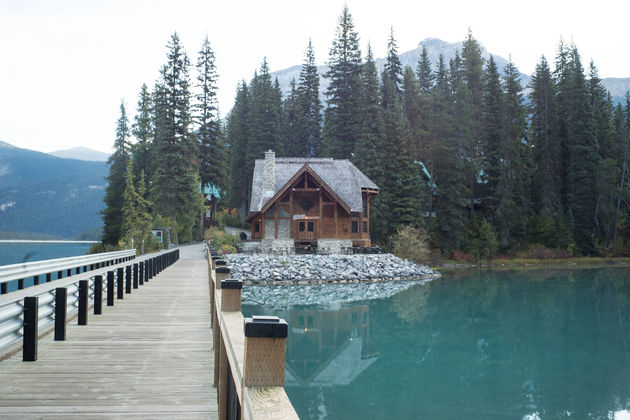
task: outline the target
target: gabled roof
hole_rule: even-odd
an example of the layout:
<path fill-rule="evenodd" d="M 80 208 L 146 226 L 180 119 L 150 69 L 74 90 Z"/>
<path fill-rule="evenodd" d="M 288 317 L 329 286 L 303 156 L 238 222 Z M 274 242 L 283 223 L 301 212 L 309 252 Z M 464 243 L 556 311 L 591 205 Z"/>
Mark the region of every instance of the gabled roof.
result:
<path fill-rule="evenodd" d="M 259 212 L 269 200 L 279 192 L 305 165 L 325 183 L 347 206 L 352 211 L 362 211 L 362 189 L 369 189 L 378 190 L 378 187 L 348 160 L 335 160 L 331 158 L 275 158 L 275 177 L 274 190 L 272 195 L 263 196 L 264 159 L 255 160 L 250 207 L 250 212 Z"/>

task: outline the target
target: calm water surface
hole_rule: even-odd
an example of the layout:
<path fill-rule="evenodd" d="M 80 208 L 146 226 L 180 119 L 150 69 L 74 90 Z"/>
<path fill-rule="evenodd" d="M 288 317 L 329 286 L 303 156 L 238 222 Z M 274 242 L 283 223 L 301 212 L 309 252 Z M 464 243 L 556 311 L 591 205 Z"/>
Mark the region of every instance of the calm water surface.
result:
<path fill-rule="evenodd" d="M 88 251 L 92 244 L 74 243 L 0 243 L 0 266 L 24 262 L 28 262 L 67 257 L 85 255 Z"/>
<path fill-rule="evenodd" d="M 277 314 L 289 321 L 290 332 L 287 343 L 286 390 L 301 419 L 614 419 L 630 419 L 630 269 L 602 269 L 511 272 L 444 273 L 441 279 L 414 287 L 390 298 L 324 307 L 316 306 L 289 307 L 280 310 L 261 306 L 245 306 L 243 312 Z"/>

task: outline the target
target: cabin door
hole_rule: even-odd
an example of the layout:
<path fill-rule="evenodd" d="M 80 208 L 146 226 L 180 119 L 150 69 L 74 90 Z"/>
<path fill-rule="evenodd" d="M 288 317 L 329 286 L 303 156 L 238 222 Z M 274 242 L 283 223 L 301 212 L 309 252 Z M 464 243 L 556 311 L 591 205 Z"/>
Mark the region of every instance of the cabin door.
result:
<path fill-rule="evenodd" d="M 317 240 L 317 220 L 297 220 L 295 226 L 295 233 L 296 231 L 295 239 L 301 241 L 313 241 Z"/>

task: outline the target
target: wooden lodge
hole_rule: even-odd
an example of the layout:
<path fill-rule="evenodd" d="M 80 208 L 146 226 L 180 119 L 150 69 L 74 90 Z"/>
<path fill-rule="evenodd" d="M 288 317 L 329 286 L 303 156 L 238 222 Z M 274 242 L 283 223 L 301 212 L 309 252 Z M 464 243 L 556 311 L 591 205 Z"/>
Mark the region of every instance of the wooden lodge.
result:
<path fill-rule="evenodd" d="M 348 160 L 336 160 L 329 158 L 276 158 L 274 152 L 266 151 L 264 159 L 255 161 L 249 214 L 245 221 L 251 223 L 251 239 L 267 245 L 262 248 L 283 248 L 289 250 L 294 249 L 298 245 L 309 244 L 314 248 L 336 252 L 340 247 L 363 246 L 370 246 L 370 204 L 380 189 Z"/>

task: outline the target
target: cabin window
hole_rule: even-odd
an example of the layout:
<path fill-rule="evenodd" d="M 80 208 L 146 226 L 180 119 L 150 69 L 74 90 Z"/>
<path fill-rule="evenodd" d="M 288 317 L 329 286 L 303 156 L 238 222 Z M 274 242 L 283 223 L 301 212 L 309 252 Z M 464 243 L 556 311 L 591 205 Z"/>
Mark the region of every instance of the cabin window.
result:
<path fill-rule="evenodd" d="M 358 221 L 352 221 L 351 224 L 351 233 L 357 233 L 359 232 L 358 225 Z"/>
<path fill-rule="evenodd" d="M 299 222 L 299 230 L 300 232 L 304 232 L 305 230 L 305 223 L 303 222 Z"/>
<path fill-rule="evenodd" d="M 308 227 L 307 225 L 308 232 L 313 232 L 314 230 L 314 222 L 308 222 Z"/>
<path fill-rule="evenodd" d="M 368 204 L 367 199 L 368 198 L 364 197 L 362 203 L 362 211 L 363 217 L 367 217 L 368 215 Z"/>
<path fill-rule="evenodd" d="M 362 223 L 362 228 L 364 233 L 367 233 L 368 232 L 367 227 L 367 223 L 368 222 L 364 221 Z"/>
<path fill-rule="evenodd" d="M 260 232 L 260 224 L 258 223 L 256 223 L 254 229 L 255 227 L 255 231 L 256 233 Z"/>

